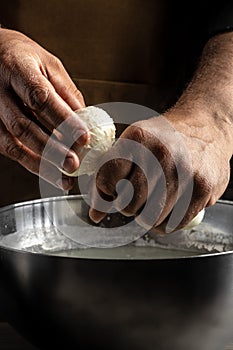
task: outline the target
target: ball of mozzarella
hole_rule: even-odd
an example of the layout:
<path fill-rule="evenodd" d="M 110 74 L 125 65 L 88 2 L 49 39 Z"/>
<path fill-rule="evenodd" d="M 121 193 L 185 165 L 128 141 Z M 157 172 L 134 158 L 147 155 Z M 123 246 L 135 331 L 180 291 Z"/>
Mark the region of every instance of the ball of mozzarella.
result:
<path fill-rule="evenodd" d="M 90 143 L 82 147 L 79 154 L 80 164 L 79 168 L 73 173 L 69 174 L 63 170 L 61 171 L 66 175 L 74 177 L 82 175 L 91 175 L 95 172 L 97 164 L 99 157 L 109 150 L 115 140 L 115 136 L 116 130 L 113 120 L 106 111 L 98 107 L 92 106 L 88 106 L 88 107 L 80 109 L 75 112 L 81 120 L 82 119 L 86 124 L 88 129 L 91 136 Z"/>
<path fill-rule="evenodd" d="M 190 223 L 183 228 L 184 230 L 188 229 L 186 230 L 190 229 L 194 228 L 194 227 L 199 225 L 202 221 L 204 217 L 205 211 L 205 209 L 202 209 L 190 222 Z"/>

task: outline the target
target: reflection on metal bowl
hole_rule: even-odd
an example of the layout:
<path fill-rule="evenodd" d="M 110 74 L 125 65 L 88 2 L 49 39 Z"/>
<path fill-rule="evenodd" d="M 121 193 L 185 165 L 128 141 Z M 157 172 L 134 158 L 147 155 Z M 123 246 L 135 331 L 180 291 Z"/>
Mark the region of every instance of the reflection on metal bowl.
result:
<path fill-rule="evenodd" d="M 231 235 L 233 235 L 233 206 L 231 202 L 220 201 L 214 206 L 207 209 L 203 224 L 219 229 L 224 238 L 222 242 L 223 252 L 209 252 L 204 245 L 176 246 L 169 236 L 167 245 L 157 237 L 152 244 L 140 238 L 142 244 L 133 242 L 122 247 L 106 248 L 88 247 L 63 234 L 58 228 L 67 225 L 73 228 L 68 233 L 73 233 L 77 218 L 82 217 L 83 199 L 79 196 L 53 198 L 21 203 L 0 209 L 1 281 L 5 294 L 1 301 L 5 306 L 5 317 L 11 325 L 34 344 L 44 349 L 50 349 L 56 347 L 65 348 L 126 350 L 188 350 L 222 350 L 233 338 L 233 253 L 231 249 Z M 73 210 L 61 214 L 61 206 L 65 200 Z M 181 238 L 185 232 L 180 232 Z"/>

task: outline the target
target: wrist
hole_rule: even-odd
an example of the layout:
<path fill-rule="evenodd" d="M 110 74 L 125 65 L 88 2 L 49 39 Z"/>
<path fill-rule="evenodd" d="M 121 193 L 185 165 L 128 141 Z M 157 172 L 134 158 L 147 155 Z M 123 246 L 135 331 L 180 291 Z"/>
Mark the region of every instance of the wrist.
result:
<path fill-rule="evenodd" d="M 211 120 L 213 124 L 218 131 L 219 136 L 222 136 L 223 140 L 223 142 L 228 144 L 229 145 L 230 157 L 231 158 L 233 154 L 233 119 L 232 121 L 233 113 L 233 109 L 231 105 L 232 104 L 226 103 L 223 99 L 223 102 L 220 98 L 219 101 L 216 101 L 216 106 L 212 106 L 212 108 L 210 108 L 210 114 Z M 233 101 L 233 95 L 232 97 L 231 101 L 232 99 Z"/>
<path fill-rule="evenodd" d="M 219 107 L 208 104 L 208 101 L 194 97 L 192 99 L 190 95 L 190 99 L 182 99 L 178 101 L 176 105 L 164 114 L 164 115 L 172 124 L 174 128 L 186 136 L 196 139 L 202 139 L 203 142 L 215 144 L 216 148 L 220 148 L 229 161 L 233 154 L 233 130 L 232 115 L 229 115 L 228 111 Z"/>
<path fill-rule="evenodd" d="M 228 89 L 228 95 L 225 90 L 225 94 L 219 93 L 213 88 L 211 94 L 205 93 L 189 94 L 187 100 L 182 101 L 180 108 L 179 106 L 179 102 L 176 108 L 179 111 L 183 110 L 183 112 L 186 116 L 188 112 L 190 116 L 189 118 L 192 118 L 195 124 L 199 123 L 200 127 L 208 129 L 205 131 L 208 133 L 212 132 L 220 143 L 222 140 L 222 144 L 227 144 L 230 151 L 230 158 L 233 153 L 233 104 L 230 102 L 233 101 L 233 95 Z M 192 120 L 188 121 L 192 124 Z"/>
<path fill-rule="evenodd" d="M 210 129 L 209 132 L 214 128 L 216 132 L 216 137 L 219 137 L 229 144 L 231 148 L 231 154 L 232 156 L 233 144 L 233 58 L 233 32 L 218 35 L 209 40 L 204 49 L 201 57 L 199 65 L 195 73 L 193 78 L 177 103 L 174 109 L 179 111 L 186 115 L 191 115 L 193 119 L 198 119 L 198 123 L 208 125 Z"/>

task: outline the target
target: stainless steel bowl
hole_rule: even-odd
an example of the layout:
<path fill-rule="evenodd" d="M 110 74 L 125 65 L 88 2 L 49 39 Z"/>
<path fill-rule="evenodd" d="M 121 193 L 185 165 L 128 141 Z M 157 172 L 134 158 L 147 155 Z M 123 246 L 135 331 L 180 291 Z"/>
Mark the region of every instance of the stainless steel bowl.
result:
<path fill-rule="evenodd" d="M 80 232 L 81 228 L 77 224 L 78 220 L 85 217 L 85 205 L 81 196 L 68 196 L 32 201 L 6 207 L 0 210 L 0 261 L 2 293 L 1 302 L 5 310 L 5 318 L 24 336 L 34 344 L 44 349 L 50 349 L 55 347 L 77 349 L 93 349 L 162 350 L 220 350 L 233 339 L 233 259 L 231 239 L 233 232 L 233 206 L 231 202 L 220 201 L 214 206 L 207 209 L 203 224 L 213 228 L 214 236 L 206 237 L 208 244 L 213 237 L 220 241 L 213 244 L 211 253 L 201 244 L 183 245 L 181 240 L 168 237 L 167 242 L 161 237 L 140 240 L 142 244 L 133 242 L 122 247 L 106 248 L 90 248 L 74 240 L 74 228 Z M 61 210 L 64 203 L 68 203 L 72 211 Z M 187 238 L 188 233 L 181 231 L 176 236 Z M 59 230 L 68 226 L 68 237 Z M 217 252 L 220 246 L 219 242 L 223 251 Z M 192 242 L 198 236 L 193 235 Z"/>

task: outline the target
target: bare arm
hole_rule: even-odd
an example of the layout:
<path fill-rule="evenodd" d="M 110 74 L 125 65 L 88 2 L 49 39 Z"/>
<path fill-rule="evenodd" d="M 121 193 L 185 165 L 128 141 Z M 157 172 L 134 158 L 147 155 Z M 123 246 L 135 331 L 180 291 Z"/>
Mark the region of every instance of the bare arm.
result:
<path fill-rule="evenodd" d="M 196 118 L 204 113 L 210 118 L 211 126 L 218 129 L 221 135 L 223 134 L 226 142 L 224 149 L 229 148 L 230 155 L 232 155 L 233 147 L 232 148 L 233 126 L 233 42 L 233 32 L 218 35 L 209 40 L 203 51 L 199 66 L 191 82 L 175 106 L 169 113 L 175 111 L 189 113 L 189 111 L 195 120 L 195 112 L 197 113 Z"/>
<path fill-rule="evenodd" d="M 111 151 L 116 159 L 105 164 L 100 170 L 97 177 L 97 186 L 98 192 L 104 196 L 115 198 L 115 206 L 121 207 L 121 203 L 127 202 L 127 191 L 125 187 L 116 197 L 116 186 L 119 180 L 128 179 L 134 187 L 134 195 L 130 203 L 121 211 L 126 215 L 134 215 L 137 221 L 144 226 L 164 227 L 177 203 L 185 204 L 179 213 L 183 218 L 176 228 L 184 227 L 202 208 L 214 204 L 223 193 L 228 183 L 230 170 L 229 163 L 233 149 L 233 33 L 227 33 L 216 36 L 209 40 L 204 49 L 199 66 L 191 82 L 175 106 L 168 111 L 162 116 L 139 122 L 127 128 Z M 149 149 L 161 166 L 153 169 L 151 164 L 149 180 L 138 166 L 133 165 L 134 156 L 131 151 L 131 160 L 121 160 L 123 145 L 122 139 L 134 140 Z M 90 212 L 90 217 L 97 222 L 104 218 L 106 210 L 96 210 L 97 200 L 97 192 L 92 190 L 92 208 Z M 136 156 L 145 165 L 145 152 L 138 152 Z M 190 200 L 187 202 L 188 189 L 192 189 Z M 179 174 L 184 181 L 179 183 Z M 151 159 L 147 159 L 147 164 L 152 163 Z"/>

